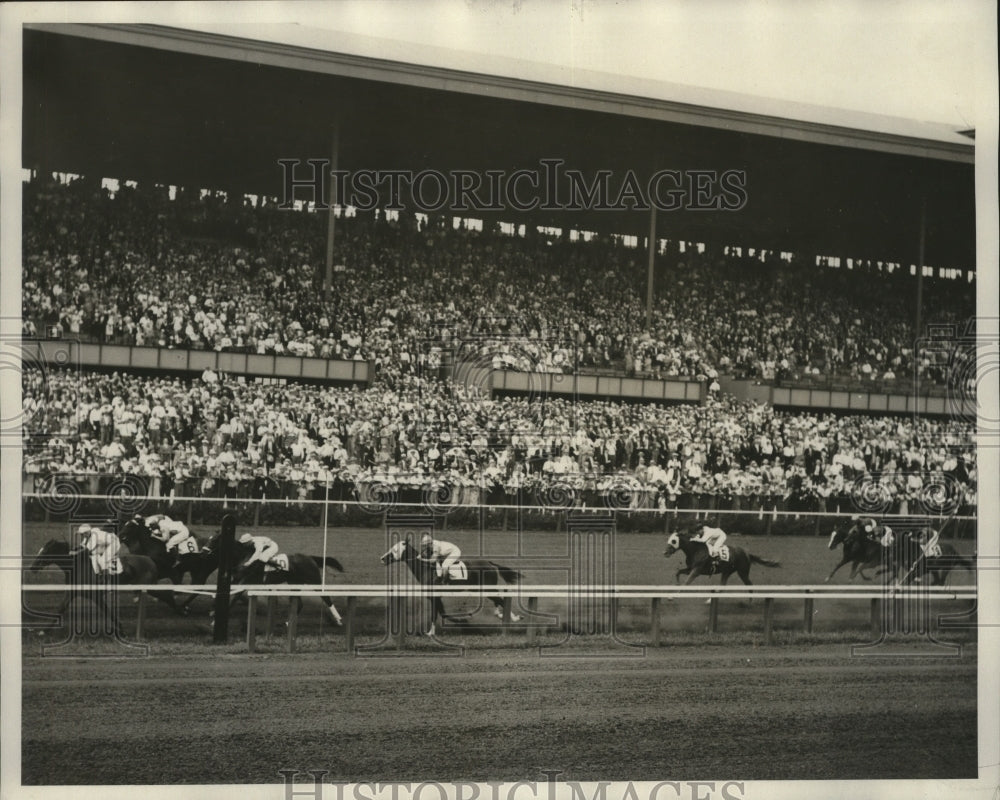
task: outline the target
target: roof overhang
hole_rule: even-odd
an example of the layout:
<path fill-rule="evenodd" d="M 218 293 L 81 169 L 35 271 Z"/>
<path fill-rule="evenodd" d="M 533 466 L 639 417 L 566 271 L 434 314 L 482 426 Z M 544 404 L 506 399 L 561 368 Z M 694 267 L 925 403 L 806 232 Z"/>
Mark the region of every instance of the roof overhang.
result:
<path fill-rule="evenodd" d="M 757 98 L 738 97 L 730 93 L 642 81 L 624 81 L 625 86 L 633 86 L 637 93 L 629 94 L 369 57 L 196 30 L 147 25 L 109 24 L 54 24 L 36 23 L 25 28 L 85 38 L 330 75 L 567 108 L 583 111 L 614 114 L 784 139 L 971 164 L 974 160 L 974 142 L 945 126 L 840 110 L 835 113 L 854 125 L 811 121 L 808 117 L 831 116 L 831 110 L 800 104 Z M 700 103 L 666 100 L 650 96 L 698 93 L 704 101 Z M 727 103 L 770 107 L 775 114 L 756 113 L 725 107 Z M 607 83 L 608 76 L 594 73 L 590 83 Z"/>

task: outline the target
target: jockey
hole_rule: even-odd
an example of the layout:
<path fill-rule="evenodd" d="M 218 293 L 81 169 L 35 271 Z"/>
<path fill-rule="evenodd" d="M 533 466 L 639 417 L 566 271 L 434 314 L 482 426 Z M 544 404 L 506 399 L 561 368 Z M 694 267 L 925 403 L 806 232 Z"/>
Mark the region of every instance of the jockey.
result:
<path fill-rule="evenodd" d="M 265 536 L 254 536 L 248 533 L 244 533 L 239 539 L 239 543 L 252 545 L 254 549 L 254 553 L 247 559 L 244 566 L 248 566 L 256 561 L 266 564 L 279 553 L 279 548 L 276 542 Z"/>
<path fill-rule="evenodd" d="M 857 519 L 857 523 L 868 539 L 878 542 L 883 547 L 888 547 L 894 543 L 894 535 L 890 527 L 886 525 L 880 525 L 874 518 L 868 517 L 862 517 Z"/>
<path fill-rule="evenodd" d="M 720 555 L 721 549 L 727 538 L 726 534 L 719 528 L 711 528 L 703 525 L 701 533 L 691 538 L 691 541 L 696 541 L 705 543 L 711 557 L 716 558 Z"/>
<path fill-rule="evenodd" d="M 449 580 L 450 568 L 461 556 L 461 550 L 452 543 L 442 540 L 436 540 L 429 534 L 424 534 L 421 541 L 422 556 L 426 559 L 436 561 L 436 571 L 438 578 L 445 582 Z"/>
<path fill-rule="evenodd" d="M 166 535 L 160 527 L 161 523 L 165 521 L 169 523 L 173 521 L 166 514 L 154 514 L 144 519 L 143 522 L 153 538 L 165 541 Z"/>
<path fill-rule="evenodd" d="M 197 552 L 197 544 L 189 530 L 184 523 L 172 520 L 165 516 L 158 524 L 160 535 L 166 541 L 165 548 L 168 553 L 173 549 L 177 549 L 178 555 L 180 554 L 180 545 L 188 540 L 193 540 L 195 547 L 189 552 Z"/>
<path fill-rule="evenodd" d="M 105 573 L 110 573 L 113 569 L 120 550 L 120 543 L 116 534 L 107 532 L 85 523 L 80 525 L 76 532 L 84 548 L 89 551 L 95 575 L 99 576 Z"/>
<path fill-rule="evenodd" d="M 921 551 L 912 564 L 903 579 L 903 583 L 906 583 L 911 575 L 919 573 L 920 564 L 930 558 L 940 557 L 942 553 L 941 547 L 938 543 L 939 531 L 929 527 L 922 530 L 912 538 L 918 545 Z M 919 582 L 921 578 L 917 577 L 915 581 Z"/>
<path fill-rule="evenodd" d="M 942 553 L 941 547 L 938 543 L 939 537 L 939 531 L 932 528 L 926 528 L 917 535 L 916 539 L 921 549 L 923 556 L 927 558 L 940 557 Z M 925 536 L 927 540 L 924 542 Z"/>

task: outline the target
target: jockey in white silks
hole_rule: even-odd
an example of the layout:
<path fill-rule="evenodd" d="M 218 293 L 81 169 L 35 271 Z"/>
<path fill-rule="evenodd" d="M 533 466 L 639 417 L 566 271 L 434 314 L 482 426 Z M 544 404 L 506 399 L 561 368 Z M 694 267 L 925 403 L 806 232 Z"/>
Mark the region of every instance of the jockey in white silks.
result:
<path fill-rule="evenodd" d="M 438 578 L 444 581 L 448 581 L 450 574 L 450 569 L 461 557 L 461 550 L 452 543 L 442 540 L 436 540 L 429 534 L 424 534 L 421 541 L 422 556 L 428 560 L 433 559 L 436 563 L 436 573 Z"/>
<path fill-rule="evenodd" d="M 113 570 L 121 546 L 117 535 L 84 523 L 78 528 L 77 533 L 84 548 L 88 550 L 95 575 L 101 575 Z"/>
<path fill-rule="evenodd" d="M 930 558 L 935 557 L 940 557 L 942 554 L 942 550 L 938 542 L 939 538 L 939 531 L 932 528 L 927 528 L 919 534 L 917 539 L 924 557 Z M 929 530 L 930 535 L 926 536 Z"/>
<path fill-rule="evenodd" d="M 701 533 L 691 538 L 691 541 L 696 541 L 705 543 L 708 549 L 709 555 L 714 558 L 719 557 L 721 553 L 721 549 L 727 538 L 725 533 L 720 528 L 711 528 L 703 525 Z"/>
<path fill-rule="evenodd" d="M 258 560 L 267 565 L 279 552 L 279 548 L 276 542 L 265 536 L 254 536 L 248 533 L 244 533 L 239 540 L 241 544 L 251 544 L 254 548 L 254 552 L 247 560 L 244 565 L 248 566 Z"/>
<path fill-rule="evenodd" d="M 940 532 L 932 528 L 926 528 L 914 537 L 921 550 L 920 555 L 916 558 L 903 579 L 903 583 L 906 583 L 911 575 L 918 572 L 921 562 L 925 562 L 928 558 L 936 558 L 941 556 L 943 552 L 938 542 Z M 919 582 L 919 577 L 915 579 Z"/>
<path fill-rule="evenodd" d="M 167 515 L 161 513 L 152 515 L 143 520 L 146 527 L 152 537 L 160 540 L 164 540 L 160 527 L 160 523 L 164 521 L 172 521 Z"/>
<path fill-rule="evenodd" d="M 190 542 L 184 552 L 198 552 L 197 542 L 185 524 L 165 517 L 159 524 L 160 537 L 166 541 L 165 548 L 168 553 L 175 548 L 179 555 L 181 551 L 180 546 L 186 542 Z"/>

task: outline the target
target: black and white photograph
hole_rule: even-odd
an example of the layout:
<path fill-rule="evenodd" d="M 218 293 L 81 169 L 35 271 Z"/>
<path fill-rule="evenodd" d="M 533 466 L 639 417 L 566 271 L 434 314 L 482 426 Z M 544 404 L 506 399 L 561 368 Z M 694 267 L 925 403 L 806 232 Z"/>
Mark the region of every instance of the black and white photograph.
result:
<path fill-rule="evenodd" d="M 0 7 L 0 271 L 2 798 L 174 796 L 352 800 L 747 800 L 777 797 L 995 797 L 1000 790 L 998 424 L 997 11 L 991 2 L 707 2 L 348 0 L 318 3 L 30 3 Z"/>

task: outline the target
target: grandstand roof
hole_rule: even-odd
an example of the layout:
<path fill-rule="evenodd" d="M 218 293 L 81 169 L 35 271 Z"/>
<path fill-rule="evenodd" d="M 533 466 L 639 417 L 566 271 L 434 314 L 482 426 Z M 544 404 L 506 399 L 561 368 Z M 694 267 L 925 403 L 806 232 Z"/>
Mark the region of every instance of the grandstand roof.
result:
<path fill-rule="evenodd" d="M 279 195 L 282 182 L 278 159 L 328 157 L 332 120 L 341 119 L 340 167 L 347 169 L 508 169 L 537 166 L 539 158 L 556 157 L 587 174 L 607 168 L 617 177 L 632 168 L 641 178 L 659 169 L 746 169 L 748 205 L 739 212 L 705 211 L 664 212 L 658 219 L 658 236 L 908 262 L 915 259 L 922 196 L 927 200 L 927 264 L 974 268 L 974 141 L 943 125 L 916 122 L 503 59 L 381 41 L 290 26 L 249 26 L 245 35 L 137 25 L 36 25 L 25 26 L 24 164 L 81 173 Z M 640 211 L 496 211 L 500 219 L 644 235 L 649 219 Z"/>

